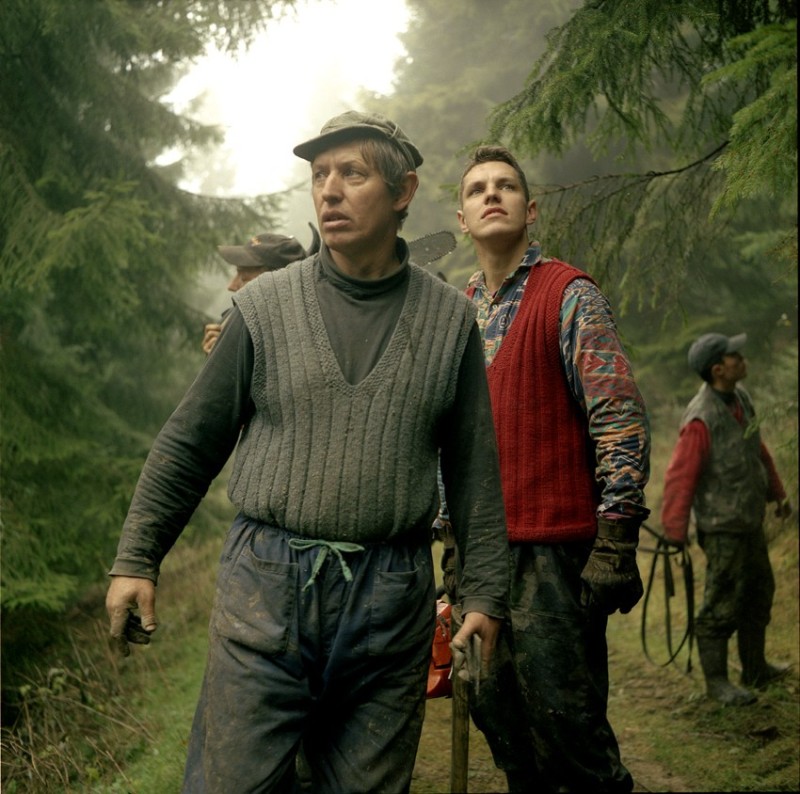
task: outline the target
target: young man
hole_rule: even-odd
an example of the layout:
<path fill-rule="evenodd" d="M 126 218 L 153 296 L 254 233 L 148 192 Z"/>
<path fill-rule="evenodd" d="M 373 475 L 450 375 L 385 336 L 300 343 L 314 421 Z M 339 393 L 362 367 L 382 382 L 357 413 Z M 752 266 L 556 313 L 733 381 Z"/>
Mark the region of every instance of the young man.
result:
<path fill-rule="evenodd" d="M 770 665 L 765 658 L 765 638 L 775 587 L 763 525 L 767 502 L 777 501 L 776 515 L 786 519 L 793 511 L 770 454 L 760 437 L 751 398 L 739 383 L 747 374 L 747 361 L 740 352 L 746 341 L 745 333 L 730 337 L 717 333 L 706 333 L 693 343 L 688 354 L 689 365 L 704 381 L 682 416 L 680 434 L 665 475 L 661 520 L 666 539 L 681 546 L 687 542 L 691 512 L 694 508 L 698 541 L 708 561 L 703 602 L 695 622 L 695 633 L 708 696 L 727 705 L 747 705 L 757 699 L 749 689 L 737 687 L 728 680 L 728 639 L 737 631 L 738 650 L 742 666 L 741 683 L 746 687 L 762 687 L 782 676 L 787 668 Z"/>
<path fill-rule="evenodd" d="M 250 281 L 263 273 L 280 269 L 294 261 L 299 261 L 319 251 L 319 236 L 315 227 L 309 223 L 312 229 L 313 238 L 311 247 L 307 252 L 295 238 L 277 234 L 267 233 L 254 236 L 243 245 L 237 246 L 219 246 L 218 251 L 225 261 L 234 266 L 236 271 L 227 288 L 233 294 Z M 203 353 L 210 354 L 222 329 L 225 319 L 232 309 L 228 309 L 223 315 L 219 323 L 209 323 L 205 325 L 202 346 Z"/>
<path fill-rule="evenodd" d="M 631 791 L 632 778 L 621 762 L 616 739 L 607 719 L 608 679 L 606 628 L 608 614 L 628 611 L 641 599 L 642 587 L 635 556 L 640 523 L 648 515 L 643 492 L 649 473 L 649 429 L 645 408 L 618 336 L 609 303 L 586 273 L 560 261 L 543 257 L 538 243 L 528 241 L 528 228 L 537 218 L 525 177 L 515 158 L 503 147 L 481 147 L 470 157 L 460 183 L 458 219 L 463 232 L 471 236 L 480 267 L 466 289 L 478 311 L 498 443 L 510 549 L 511 590 L 508 617 L 498 641 L 488 683 L 482 683 L 472 705 L 473 718 L 488 740 L 497 766 L 505 771 L 510 792 Z"/>
<path fill-rule="evenodd" d="M 294 759 L 302 743 L 314 792 L 408 791 L 422 724 L 435 614 L 435 589 L 430 548 L 431 528 L 438 504 L 437 465 L 439 447 L 452 521 L 465 564 L 461 591 L 465 622 L 454 642 L 464 647 L 473 635 L 480 637 L 486 665 L 507 603 L 507 550 L 496 447 L 474 307 L 456 290 L 409 262 L 407 244 L 397 235 L 417 187 L 421 154 L 399 127 L 382 116 L 347 111 L 324 124 L 320 135 L 296 147 L 294 153 L 311 163 L 312 193 L 323 244 L 318 255 L 253 280 L 234 295 L 236 306 L 204 368 L 156 440 L 144 468 L 122 533 L 107 600 L 112 635 L 123 649 L 141 637 L 129 610 L 138 605 L 143 630 L 155 630 L 155 585 L 160 562 L 236 445 L 229 495 L 240 511 L 225 542 L 211 622 L 207 670 L 190 743 L 184 791 L 237 792 L 288 790 L 294 771 Z"/>

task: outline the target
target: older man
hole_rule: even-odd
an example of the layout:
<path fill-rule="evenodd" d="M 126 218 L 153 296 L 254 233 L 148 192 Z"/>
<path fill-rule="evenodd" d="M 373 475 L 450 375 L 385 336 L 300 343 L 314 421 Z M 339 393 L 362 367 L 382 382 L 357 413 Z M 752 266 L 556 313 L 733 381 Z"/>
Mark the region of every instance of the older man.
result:
<path fill-rule="evenodd" d="M 306 251 L 295 238 L 273 233 L 265 233 L 254 236 L 243 245 L 218 246 L 218 250 L 223 259 L 235 268 L 235 272 L 227 288 L 229 292 L 234 293 L 261 274 L 280 269 L 294 261 L 299 261 L 319 251 L 319 235 L 313 225 L 309 224 L 312 228 L 313 238 L 311 247 Z M 204 326 L 202 349 L 207 355 L 211 352 L 222 329 L 225 319 L 230 312 L 230 308 L 223 313 L 219 323 L 209 323 Z"/>
<path fill-rule="evenodd" d="M 234 294 L 235 308 L 203 370 L 156 440 L 137 487 L 122 534 L 107 599 L 112 634 L 123 651 L 155 629 L 155 583 L 161 561 L 230 453 L 237 447 L 228 494 L 239 511 L 225 543 L 211 622 L 208 662 L 187 764 L 184 790 L 222 792 L 283 791 L 291 785 L 295 757 L 302 743 L 314 792 L 408 791 L 424 714 L 426 678 L 434 626 L 435 594 L 430 542 L 437 505 L 437 450 L 463 567 L 460 592 L 464 623 L 453 643 L 462 648 L 477 635 L 487 666 L 507 597 L 508 555 L 496 446 L 479 332 L 471 303 L 456 290 L 408 261 L 408 247 L 398 233 L 416 191 L 422 155 L 401 128 L 385 117 L 349 111 L 326 122 L 318 136 L 297 146 L 294 153 L 311 163 L 312 195 L 323 243 L 319 254 L 258 278 Z"/>

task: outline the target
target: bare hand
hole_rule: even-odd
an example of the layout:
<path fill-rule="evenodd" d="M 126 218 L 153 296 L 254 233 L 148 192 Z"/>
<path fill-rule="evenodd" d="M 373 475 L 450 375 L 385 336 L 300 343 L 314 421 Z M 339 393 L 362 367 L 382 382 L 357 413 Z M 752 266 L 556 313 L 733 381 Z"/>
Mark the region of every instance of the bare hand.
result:
<path fill-rule="evenodd" d="M 221 332 L 222 325 L 218 323 L 209 323 L 204 326 L 204 335 L 202 343 L 202 348 L 204 353 L 209 354 L 213 348 Z"/>
<path fill-rule="evenodd" d="M 121 655 L 126 657 L 130 654 L 129 643 L 146 644 L 150 643 L 150 635 L 157 627 L 157 620 L 155 610 L 155 584 L 148 579 L 122 576 L 113 576 L 106 597 L 106 607 L 110 622 L 110 635 L 112 644 Z M 140 615 L 134 615 L 133 610 L 138 608 Z"/>
<path fill-rule="evenodd" d="M 481 638 L 481 677 L 488 675 L 489 665 L 494 648 L 496 644 L 502 621 L 478 612 L 470 612 L 464 615 L 462 627 L 453 638 L 451 644 L 455 648 L 466 653 L 469 638 L 474 634 Z"/>

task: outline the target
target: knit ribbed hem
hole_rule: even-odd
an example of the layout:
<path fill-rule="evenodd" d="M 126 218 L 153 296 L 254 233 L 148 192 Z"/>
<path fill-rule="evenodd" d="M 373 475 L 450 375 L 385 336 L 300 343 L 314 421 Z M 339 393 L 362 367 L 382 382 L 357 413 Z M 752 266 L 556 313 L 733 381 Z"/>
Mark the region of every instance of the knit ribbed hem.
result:
<path fill-rule="evenodd" d="M 597 531 L 596 523 L 586 526 L 563 528 L 546 528 L 516 527 L 508 529 L 509 542 L 560 543 L 587 541 L 593 541 Z"/>

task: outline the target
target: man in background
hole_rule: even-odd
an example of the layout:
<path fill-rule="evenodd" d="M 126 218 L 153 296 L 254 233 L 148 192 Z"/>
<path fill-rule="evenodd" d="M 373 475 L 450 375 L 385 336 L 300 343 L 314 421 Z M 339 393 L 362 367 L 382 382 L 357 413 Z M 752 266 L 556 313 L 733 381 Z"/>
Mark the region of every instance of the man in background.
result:
<path fill-rule="evenodd" d="M 294 261 L 301 260 L 319 251 L 319 235 L 314 225 L 310 224 L 314 238 L 310 248 L 307 252 L 295 238 L 271 233 L 266 233 L 255 236 L 242 246 L 219 246 L 218 251 L 225 261 L 234 266 L 236 271 L 227 288 L 230 292 L 235 293 L 246 284 L 261 274 L 280 269 Z M 223 313 L 220 323 L 209 323 L 205 325 L 202 347 L 204 353 L 209 355 L 222 329 L 226 317 L 231 309 Z"/>
<path fill-rule="evenodd" d="M 787 668 L 770 665 L 765 659 L 765 638 L 776 588 L 763 526 L 767 502 L 777 502 L 775 515 L 786 519 L 793 511 L 771 455 L 760 436 L 751 397 L 739 383 L 747 374 L 747 363 L 741 351 L 746 341 L 746 333 L 730 337 L 710 332 L 697 339 L 688 350 L 688 364 L 704 382 L 682 416 L 680 433 L 665 475 L 661 520 L 666 540 L 678 545 L 686 545 L 692 509 L 695 516 L 698 542 L 704 552 L 707 564 L 703 603 L 695 620 L 695 637 L 709 697 L 727 705 L 745 705 L 755 701 L 755 694 L 746 687 L 761 688 L 785 674 Z M 742 668 L 741 688 L 728 681 L 728 641 L 735 631 Z"/>
<path fill-rule="evenodd" d="M 471 237 L 480 269 L 470 280 L 467 292 L 477 309 L 497 435 L 510 550 L 510 609 L 499 638 L 489 679 L 473 697 L 471 709 L 475 724 L 484 732 L 497 766 L 505 772 L 510 792 L 619 792 L 632 790 L 632 777 L 620 761 L 618 744 L 607 718 L 608 686 L 607 617 L 615 611 L 629 612 L 644 593 L 635 558 L 640 524 L 648 514 L 643 493 L 649 474 L 649 427 L 645 408 L 607 300 L 590 277 L 568 264 L 543 256 L 539 243 L 529 241 L 528 228 L 536 219 L 536 206 L 519 163 L 505 147 L 479 147 L 467 163 L 460 182 L 458 219 L 463 232 Z"/>

